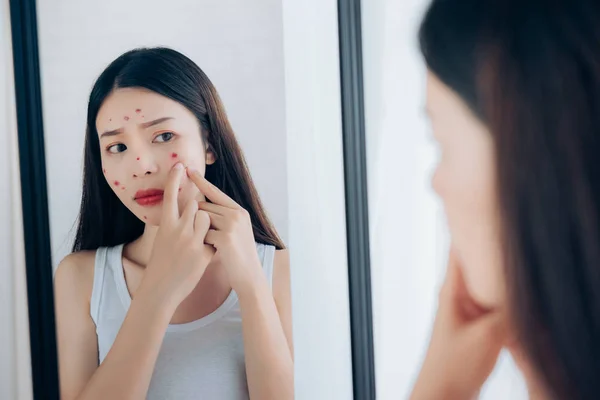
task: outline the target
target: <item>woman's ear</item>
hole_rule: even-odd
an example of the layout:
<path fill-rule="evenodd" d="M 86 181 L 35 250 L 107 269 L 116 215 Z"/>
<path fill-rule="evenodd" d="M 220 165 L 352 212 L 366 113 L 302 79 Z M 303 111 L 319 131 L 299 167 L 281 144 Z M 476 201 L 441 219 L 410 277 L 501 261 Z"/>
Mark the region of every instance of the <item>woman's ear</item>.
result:
<path fill-rule="evenodd" d="M 216 157 L 210 146 L 209 145 L 206 151 L 206 165 L 211 165 L 215 163 L 217 158 Z"/>

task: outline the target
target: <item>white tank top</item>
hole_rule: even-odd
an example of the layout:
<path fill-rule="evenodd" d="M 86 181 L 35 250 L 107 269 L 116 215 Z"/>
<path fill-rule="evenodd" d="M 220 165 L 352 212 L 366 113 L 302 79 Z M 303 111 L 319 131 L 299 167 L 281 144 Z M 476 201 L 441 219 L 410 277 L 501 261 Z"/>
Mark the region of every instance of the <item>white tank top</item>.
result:
<path fill-rule="evenodd" d="M 232 290 L 225 302 L 212 313 L 200 319 L 187 323 L 168 326 L 152 376 L 147 398 L 153 400 L 175 399 L 179 400 L 194 399 L 239 400 L 249 398 L 246 378 L 240 309 L 236 293 Z M 126 284 L 122 261 L 123 245 L 108 248 L 102 247 L 96 251 L 93 290 L 91 300 L 91 315 L 96 327 L 99 355 L 99 365 L 104 360 L 115 339 L 129 308 L 131 300 Z M 275 248 L 269 245 L 257 244 L 258 254 L 269 282 L 271 285 Z"/>

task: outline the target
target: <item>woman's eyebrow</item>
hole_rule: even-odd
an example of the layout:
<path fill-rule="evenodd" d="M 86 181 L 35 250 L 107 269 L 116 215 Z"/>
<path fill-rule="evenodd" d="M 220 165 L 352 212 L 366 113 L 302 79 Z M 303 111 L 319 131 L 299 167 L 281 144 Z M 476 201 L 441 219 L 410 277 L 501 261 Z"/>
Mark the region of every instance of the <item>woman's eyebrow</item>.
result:
<path fill-rule="evenodd" d="M 141 128 L 146 129 L 155 125 L 157 125 L 166 121 L 169 120 L 176 119 L 172 117 L 163 117 L 154 120 L 138 124 Z M 123 128 L 119 128 L 114 130 L 104 132 L 100 136 L 100 138 L 114 136 L 118 135 L 123 133 Z"/>
<path fill-rule="evenodd" d="M 158 124 L 165 122 L 165 121 L 175 119 L 172 117 L 164 117 L 151 121 L 139 124 L 139 126 L 145 129 Z"/>

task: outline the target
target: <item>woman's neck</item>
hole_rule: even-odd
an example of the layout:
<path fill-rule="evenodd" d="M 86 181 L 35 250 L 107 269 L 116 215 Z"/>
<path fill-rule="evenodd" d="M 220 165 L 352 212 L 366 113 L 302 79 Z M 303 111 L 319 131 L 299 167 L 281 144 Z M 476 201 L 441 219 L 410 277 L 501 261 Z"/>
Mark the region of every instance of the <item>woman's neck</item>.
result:
<path fill-rule="evenodd" d="M 546 400 L 550 398 L 546 389 L 539 378 L 537 373 L 523 351 L 520 345 L 514 345 L 508 349 L 516 365 L 523 375 L 527 388 L 529 400 Z"/>
<path fill-rule="evenodd" d="M 155 238 L 158 231 L 158 226 L 154 226 L 146 224 L 143 234 L 137 239 L 125 246 L 124 253 L 125 257 L 130 260 L 141 266 L 146 266 L 150 259 Z"/>

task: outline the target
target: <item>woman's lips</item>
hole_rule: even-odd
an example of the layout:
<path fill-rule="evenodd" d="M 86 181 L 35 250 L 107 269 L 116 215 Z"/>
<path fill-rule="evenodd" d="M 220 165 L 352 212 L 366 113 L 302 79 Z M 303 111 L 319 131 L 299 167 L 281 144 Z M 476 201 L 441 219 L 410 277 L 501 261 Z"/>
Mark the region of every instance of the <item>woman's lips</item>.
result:
<path fill-rule="evenodd" d="M 164 194 L 164 191 L 160 189 L 149 189 L 145 190 L 139 190 L 135 195 L 134 199 L 139 205 L 144 206 L 153 206 L 158 204 L 162 202 Z"/>

